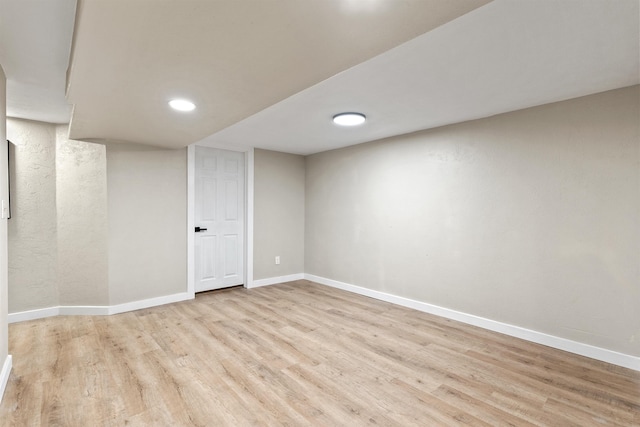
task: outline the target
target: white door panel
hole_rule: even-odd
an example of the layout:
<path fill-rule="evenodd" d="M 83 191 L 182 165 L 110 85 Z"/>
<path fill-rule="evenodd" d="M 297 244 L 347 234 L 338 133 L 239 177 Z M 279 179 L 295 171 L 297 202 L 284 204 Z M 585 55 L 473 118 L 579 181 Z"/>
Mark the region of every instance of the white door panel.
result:
<path fill-rule="evenodd" d="M 196 166 L 195 171 L 195 226 L 203 231 L 195 232 L 195 283 L 197 292 L 244 284 L 244 254 L 244 153 L 196 146 L 195 155 Z"/>
<path fill-rule="evenodd" d="M 238 235 L 224 235 L 224 256 L 225 260 L 224 267 L 224 278 L 236 277 L 239 273 L 238 268 L 237 256 L 236 256 L 238 248 Z"/>
<path fill-rule="evenodd" d="M 205 235 L 200 237 L 202 250 L 201 255 L 201 274 L 200 276 L 202 280 L 210 280 L 215 279 L 216 275 L 215 266 L 217 240 L 217 236 L 213 235 Z"/>

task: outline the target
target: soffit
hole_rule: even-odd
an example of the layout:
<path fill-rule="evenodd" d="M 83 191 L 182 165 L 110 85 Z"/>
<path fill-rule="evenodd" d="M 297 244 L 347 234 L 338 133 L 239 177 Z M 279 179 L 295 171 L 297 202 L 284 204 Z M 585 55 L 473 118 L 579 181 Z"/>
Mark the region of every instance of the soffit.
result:
<path fill-rule="evenodd" d="M 92 140 L 110 139 L 170 147 L 182 147 L 211 135 L 303 90 L 486 4 L 488 0 L 424 0 L 408 1 L 368 0 L 172 1 L 114 1 L 80 0 L 78 6 L 67 97 L 74 106 L 70 128 L 70 138 Z M 193 114 L 176 114 L 167 107 L 167 101 L 176 97 L 190 98 L 199 106 Z"/>
<path fill-rule="evenodd" d="M 640 2 L 633 0 L 580 2 L 576 1 L 497 0 L 303 91 L 203 140 L 203 144 L 228 145 L 245 145 L 299 154 L 310 154 L 388 137 L 460 122 L 633 85 L 640 84 Z M 332 115 L 346 111 L 357 111 L 366 114 L 368 119 L 364 126 L 354 128 L 337 127 L 331 121 Z"/>
<path fill-rule="evenodd" d="M 76 0 L 0 0 L 0 61 L 7 77 L 7 116 L 54 123 L 68 123 L 72 107 L 65 101 L 65 83 L 74 25 Z"/>

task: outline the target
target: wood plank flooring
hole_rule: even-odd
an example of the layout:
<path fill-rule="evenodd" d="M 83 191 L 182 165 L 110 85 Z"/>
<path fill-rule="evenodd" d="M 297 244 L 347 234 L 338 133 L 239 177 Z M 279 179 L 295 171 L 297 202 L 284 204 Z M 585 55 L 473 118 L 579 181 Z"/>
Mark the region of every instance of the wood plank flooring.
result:
<path fill-rule="evenodd" d="M 238 288 L 199 295 L 195 300 L 106 317 L 62 316 L 10 325 L 10 351 L 14 357 L 14 366 L 0 410 L 0 426 L 356 426 L 362 425 L 403 426 L 640 426 L 640 373 L 306 281 L 301 281 L 250 290 Z"/>

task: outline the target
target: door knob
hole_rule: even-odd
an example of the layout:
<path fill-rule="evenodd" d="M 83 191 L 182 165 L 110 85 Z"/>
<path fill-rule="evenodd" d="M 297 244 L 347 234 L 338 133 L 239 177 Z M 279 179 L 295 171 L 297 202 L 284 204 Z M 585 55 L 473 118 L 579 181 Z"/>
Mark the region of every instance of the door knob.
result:
<path fill-rule="evenodd" d="M 208 228 L 195 227 L 195 232 L 197 232 L 206 231 L 207 229 Z"/>

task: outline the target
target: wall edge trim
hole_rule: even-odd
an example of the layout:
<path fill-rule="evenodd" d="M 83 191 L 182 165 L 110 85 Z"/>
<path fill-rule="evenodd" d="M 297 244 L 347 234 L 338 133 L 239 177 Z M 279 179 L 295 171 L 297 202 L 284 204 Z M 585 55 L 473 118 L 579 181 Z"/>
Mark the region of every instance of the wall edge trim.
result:
<path fill-rule="evenodd" d="M 305 279 L 305 273 L 297 273 L 288 275 L 255 280 L 252 281 L 250 285 L 247 286 L 248 289 L 276 284 L 288 282 Z"/>
<path fill-rule="evenodd" d="M 111 315 L 148 308 L 193 299 L 196 297 L 188 291 L 180 293 L 157 297 L 114 305 L 108 307 L 108 314 Z"/>
<path fill-rule="evenodd" d="M 14 323 L 62 315 L 112 315 L 147 308 L 188 300 L 195 297 L 188 292 L 184 292 L 175 294 L 134 301 L 110 306 L 58 306 L 13 313 L 8 314 L 8 323 Z"/>
<path fill-rule="evenodd" d="M 475 326 L 550 347 L 637 371 L 640 371 L 640 357 L 630 355 L 555 336 L 540 332 L 454 310 L 423 302 L 378 291 L 306 273 L 304 279 L 323 285 L 336 288 L 413 309 Z"/>
<path fill-rule="evenodd" d="M 107 315 L 109 307 L 107 306 L 58 306 L 58 315 L 70 315 L 74 316 L 89 315 Z"/>
<path fill-rule="evenodd" d="M 8 324 L 38 319 L 43 318 L 56 316 L 60 314 L 59 306 L 43 308 L 23 311 L 8 314 Z"/>
<path fill-rule="evenodd" d="M 2 369 L 0 372 L 0 402 L 2 401 L 4 394 L 10 375 L 12 368 L 12 355 L 7 355 L 4 362 Z"/>

